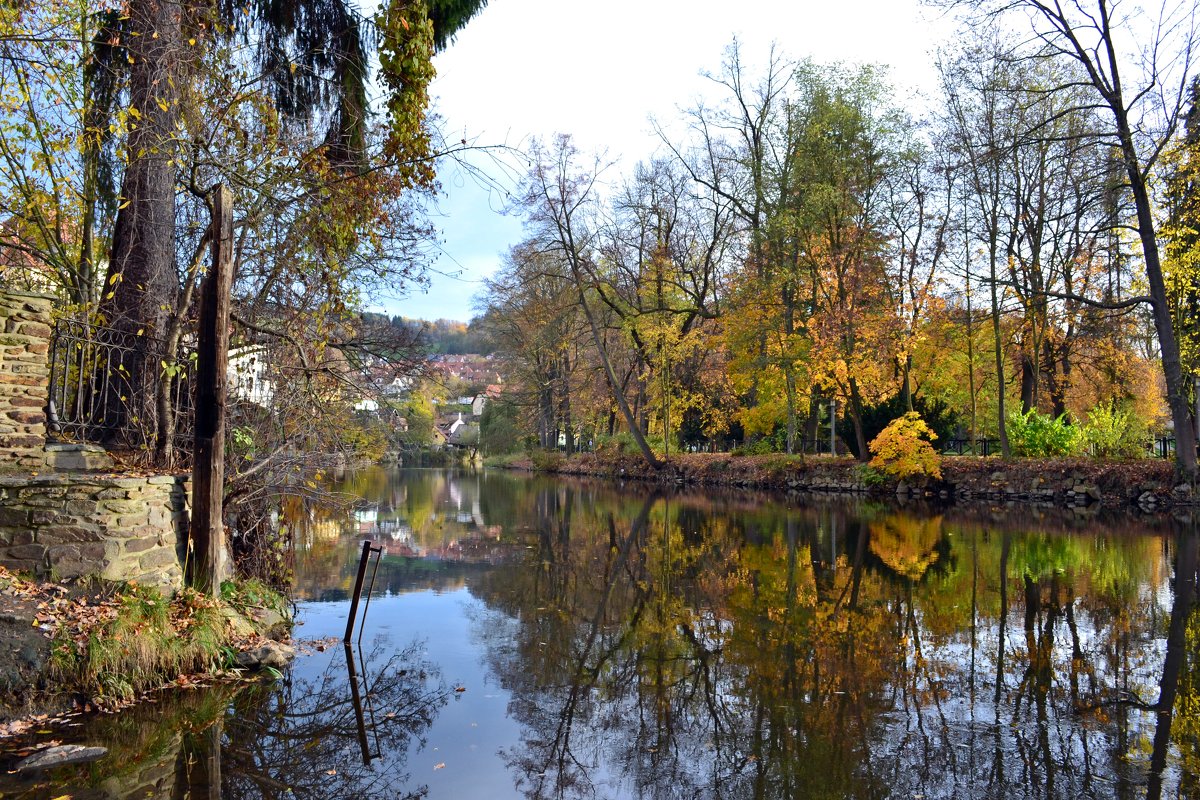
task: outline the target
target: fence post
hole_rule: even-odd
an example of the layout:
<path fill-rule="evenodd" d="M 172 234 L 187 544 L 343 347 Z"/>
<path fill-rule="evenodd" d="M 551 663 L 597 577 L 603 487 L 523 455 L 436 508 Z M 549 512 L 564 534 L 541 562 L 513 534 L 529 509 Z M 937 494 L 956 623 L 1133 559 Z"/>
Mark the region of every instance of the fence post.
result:
<path fill-rule="evenodd" d="M 830 451 L 831 457 L 836 457 L 836 400 L 831 398 L 829 403 L 830 423 Z"/>
<path fill-rule="evenodd" d="M 201 286 L 195 413 L 192 512 L 189 546 L 195 550 L 188 562 L 191 566 L 190 583 L 202 592 L 217 594 L 223 569 L 224 539 L 223 512 L 226 376 L 228 357 L 228 329 L 232 275 L 233 216 L 232 195 L 228 187 L 221 185 L 214 189 L 212 265 Z"/>

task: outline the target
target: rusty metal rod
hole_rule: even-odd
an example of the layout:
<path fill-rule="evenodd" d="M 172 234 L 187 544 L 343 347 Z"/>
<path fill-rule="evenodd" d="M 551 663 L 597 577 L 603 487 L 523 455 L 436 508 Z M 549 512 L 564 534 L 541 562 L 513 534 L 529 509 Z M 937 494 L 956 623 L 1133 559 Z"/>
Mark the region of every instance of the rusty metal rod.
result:
<path fill-rule="evenodd" d="M 372 546 L 371 541 L 364 541 L 350 607 L 344 641 L 348 644 L 352 639 L 357 612 Z"/>
<path fill-rule="evenodd" d="M 374 585 L 378 569 L 384 549 L 382 546 L 374 547 L 374 546 L 369 549 L 376 554 L 376 558 L 374 568 L 372 572 L 370 583 L 367 589 L 366 598 L 366 603 L 363 610 L 363 614 L 359 629 L 359 639 L 361 643 L 362 633 L 369 608 Z"/>

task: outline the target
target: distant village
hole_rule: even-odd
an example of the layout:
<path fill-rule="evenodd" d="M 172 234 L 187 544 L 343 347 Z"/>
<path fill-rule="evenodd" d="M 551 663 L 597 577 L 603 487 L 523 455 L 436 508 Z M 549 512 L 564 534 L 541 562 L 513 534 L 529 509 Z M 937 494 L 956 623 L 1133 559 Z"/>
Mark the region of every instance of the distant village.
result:
<path fill-rule="evenodd" d="M 357 414 L 377 417 L 397 434 L 411 433 L 412 425 L 404 410 L 414 408 L 414 393 L 423 393 L 423 401 L 432 407 L 432 425 L 427 427 L 425 440 L 411 443 L 435 449 L 447 447 L 472 448 L 478 440 L 479 423 L 487 404 L 499 398 L 504 389 L 500 360 L 491 354 L 434 354 L 418 365 L 378 363 L 356 369 L 344 359 L 326 369 L 336 372 L 346 388 L 346 399 Z M 236 400 L 269 409 L 277 403 L 278 381 L 272 374 L 275 365 L 267 345 L 255 344 L 230 350 L 227 373 L 230 394 Z"/>

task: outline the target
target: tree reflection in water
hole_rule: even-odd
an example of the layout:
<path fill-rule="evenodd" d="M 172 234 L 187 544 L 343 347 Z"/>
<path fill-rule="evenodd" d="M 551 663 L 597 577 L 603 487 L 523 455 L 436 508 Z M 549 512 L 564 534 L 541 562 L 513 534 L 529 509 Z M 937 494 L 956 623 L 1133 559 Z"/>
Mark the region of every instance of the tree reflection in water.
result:
<path fill-rule="evenodd" d="M 415 798 L 425 796 L 425 787 L 411 787 L 406 765 L 409 749 L 424 744 L 424 734 L 450 696 L 436 668 L 423 660 L 420 643 L 398 651 L 379 640 L 360 666 L 336 653 L 324 671 L 312 681 L 290 676 L 261 691 L 239 695 L 225 721 L 225 743 L 222 749 L 222 783 L 224 800 L 248 798 Z M 353 672 L 359 669 L 365 686 L 363 705 L 354 703 Z M 364 728 L 369 731 L 378 759 L 365 757 L 362 747 Z M 365 704 L 386 712 L 361 717 Z"/>
<path fill-rule="evenodd" d="M 495 675 L 512 694 L 508 712 L 523 726 L 521 742 L 502 751 L 518 790 L 530 798 L 651 797 L 1134 797 L 1155 796 L 1171 722 L 1154 700 L 1174 709 L 1197 692 L 1168 693 L 1181 670 L 1193 686 L 1200 681 L 1183 656 L 1190 644 L 1175 635 L 1192 608 L 1192 594 L 1179 579 L 1167 621 L 1165 574 L 1195 575 L 1194 539 L 1059 534 L 874 509 L 797 509 L 715 515 L 674 500 L 573 503 L 571 488 L 551 486 L 530 502 L 536 523 L 527 540 L 529 561 L 502 565 L 474 583 L 473 590 L 491 609 L 478 628 Z"/>
<path fill-rule="evenodd" d="M 390 643 L 379 639 L 365 659 L 353 666 L 364 686 L 357 705 L 348 664 L 337 647 L 322 672 L 310 679 L 293 674 L 275 682 L 255 685 L 218 685 L 202 690 L 169 692 L 124 714 L 94 717 L 83 730 L 56 730 L 57 737 L 108 747 L 109 755 L 93 764 L 64 767 L 28 776 L 0 776 L 0 798 L 105 798 L 112 800 L 327 800 L 425 797 L 425 786 L 413 786 L 406 765 L 408 752 L 423 745 L 427 730 L 452 693 L 441 682 L 440 672 L 423 659 L 423 642 L 395 651 Z M 368 734 L 374 751 L 365 759 L 362 735 Z"/>

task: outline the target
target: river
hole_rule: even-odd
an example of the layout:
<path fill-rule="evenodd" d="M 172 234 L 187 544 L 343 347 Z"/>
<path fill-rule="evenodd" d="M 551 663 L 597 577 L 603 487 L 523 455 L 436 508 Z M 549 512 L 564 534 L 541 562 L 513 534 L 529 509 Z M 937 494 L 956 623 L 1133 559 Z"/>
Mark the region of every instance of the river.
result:
<path fill-rule="evenodd" d="M 644 486 L 557 481 L 502 472 L 368 469 L 345 477 L 334 488 L 361 499 L 357 506 L 292 509 L 301 656 L 291 671 L 273 684 L 213 687 L 165 694 L 155 703 L 42 737 L 108 746 L 109 756 L 90 765 L 0 780 L 0 798 L 455 798 L 1158 798 L 1200 794 L 1200 617 L 1194 612 L 1198 527 L 1175 520 L 990 507 L 944 511 L 869 502 L 706 492 L 661 493 Z M 385 546 L 356 647 L 341 644 L 363 539 Z"/>

